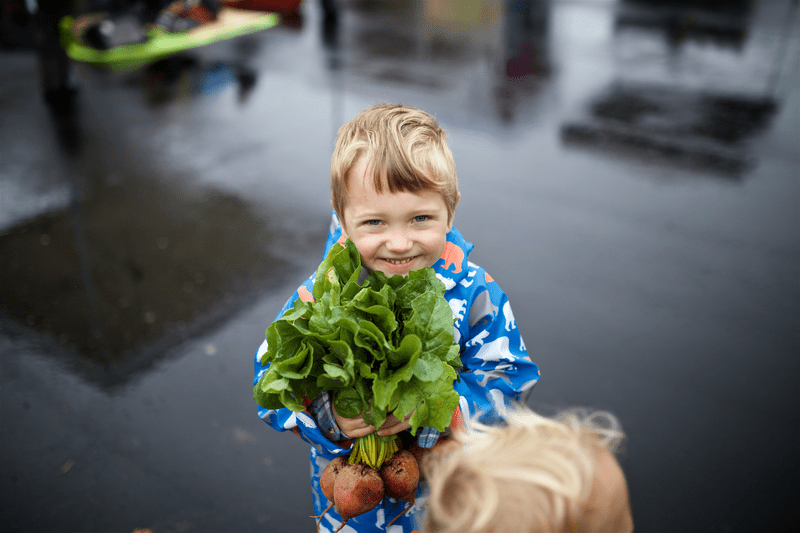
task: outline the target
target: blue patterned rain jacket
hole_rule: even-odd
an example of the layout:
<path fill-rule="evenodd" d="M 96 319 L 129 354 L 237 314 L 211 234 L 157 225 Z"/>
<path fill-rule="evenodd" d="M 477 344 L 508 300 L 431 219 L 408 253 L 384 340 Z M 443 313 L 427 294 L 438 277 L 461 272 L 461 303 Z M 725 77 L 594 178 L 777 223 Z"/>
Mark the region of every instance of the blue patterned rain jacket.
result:
<path fill-rule="evenodd" d="M 539 368 L 529 358 L 506 295 L 483 268 L 470 262 L 467 257 L 474 245 L 465 241 L 459 231 L 454 228 L 448 233 L 446 247 L 441 259 L 432 267 L 446 288 L 445 297 L 449 303 L 455 320 L 454 339 L 460 346 L 462 365 L 460 379 L 453 386 L 460 396 L 459 408 L 462 418 L 480 413 L 482 422 L 491 422 L 509 401 L 524 402 L 539 378 Z M 330 430 L 313 410 L 295 413 L 286 408 L 271 410 L 258 406 L 258 414 L 268 425 L 280 431 L 291 431 L 310 444 L 312 492 L 315 515 L 320 515 L 329 503 L 319 487 L 320 474 L 332 457 L 349 453 L 352 441 L 336 442 L 329 439 Z M 421 529 L 421 519 L 426 496 L 425 484 L 421 482 L 414 507 L 387 529 L 386 525 L 407 506 L 406 502 L 399 502 L 387 497 L 372 511 L 350 519 L 340 533 L 412 533 Z M 280 318 L 299 296 L 309 298 L 316 275 L 312 274 L 291 297 L 275 318 Z M 341 517 L 332 508 L 324 515 L 320 531 L 333 533 L 341 523 Z M 323 259 L 341 236 L 341 227 L 334 212 Z M 267 350 L 266 339 L 255 353 L 255 384 L 268 367 L 261 367 L 260 358 Z M 431 447 L 436 441 L 437 432 L 433 430 L 417 441 L 422 447 Z"/>

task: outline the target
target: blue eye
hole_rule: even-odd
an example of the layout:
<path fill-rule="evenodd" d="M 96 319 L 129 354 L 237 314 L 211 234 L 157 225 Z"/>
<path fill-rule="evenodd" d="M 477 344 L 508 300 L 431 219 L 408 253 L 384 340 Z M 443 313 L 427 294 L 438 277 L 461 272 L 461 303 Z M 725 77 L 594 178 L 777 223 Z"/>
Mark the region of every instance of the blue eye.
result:
<path fill-rule="evenodd" d="M 429 217 L 426 215 L 419 215 L 421 216 L 416 216 L 414 219 L 415 222 L 423 222 L 427 221 Z"/>
<path fill-rule="evenodd" d="M 376 219 L 370 220 L 369 220 L 365 223 L 372 226 L 376 226 L 382 223 L 380 222 L 382 221 Z"/>

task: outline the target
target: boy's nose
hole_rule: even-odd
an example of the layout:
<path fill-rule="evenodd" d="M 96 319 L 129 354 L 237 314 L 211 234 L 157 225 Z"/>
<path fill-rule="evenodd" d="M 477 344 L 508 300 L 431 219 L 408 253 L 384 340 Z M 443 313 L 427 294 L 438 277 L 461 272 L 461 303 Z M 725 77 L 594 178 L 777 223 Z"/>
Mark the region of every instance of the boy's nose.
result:
<path fill-rule="evenodd" d="M 387 239 L 386 246 L 388 250 L 396 253 L 400 253 L 408 251 L 412 247 L 413 243 L 409 236 L 403 231 L 392 231 Z"/>

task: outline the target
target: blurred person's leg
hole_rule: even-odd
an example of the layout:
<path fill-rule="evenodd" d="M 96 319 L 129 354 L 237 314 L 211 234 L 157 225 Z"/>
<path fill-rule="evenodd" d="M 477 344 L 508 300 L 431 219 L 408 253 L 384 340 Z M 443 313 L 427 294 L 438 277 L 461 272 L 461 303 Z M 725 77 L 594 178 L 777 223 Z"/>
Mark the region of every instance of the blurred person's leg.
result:
<path fill-rule="evenodd" d="M 44 98 L 52 105 L 58 107 L 69 105 L 74 97 L 76 89 L 71 73 L 71 66 L 69 60 L 60 42 L 59 21 L 65 16 L 71 13 L 74 7 L 74 2 L 62 0 L 39 0 L 35 3 L 33 17 L 35 39 L 39 60 L 40 85 Z"/>

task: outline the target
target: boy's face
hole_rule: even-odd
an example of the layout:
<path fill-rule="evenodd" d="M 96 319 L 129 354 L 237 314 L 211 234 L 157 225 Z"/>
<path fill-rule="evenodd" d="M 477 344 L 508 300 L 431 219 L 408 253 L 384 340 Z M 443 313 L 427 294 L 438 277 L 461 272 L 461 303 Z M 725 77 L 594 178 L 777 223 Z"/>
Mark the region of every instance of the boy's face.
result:
<path fill-rule="evenodd" d="M 391 193 L 385 188 L 380 194 L 375 190 L 371 176 L 365 176 L 368 164 L 362 159 L 352 169 L 348 176 L 348 195 L 342 219 L 343 235 L 353 241 L 360 253 L 363 265 L 369 269 L 380 271 L 387 275 L 407 275 L 409 271 L 431 266 L 437 262 L 443 253 L 447 234 L 451 228 L 445 201 L 440 194 L 432 191 Z"/>

